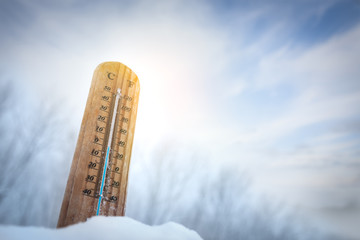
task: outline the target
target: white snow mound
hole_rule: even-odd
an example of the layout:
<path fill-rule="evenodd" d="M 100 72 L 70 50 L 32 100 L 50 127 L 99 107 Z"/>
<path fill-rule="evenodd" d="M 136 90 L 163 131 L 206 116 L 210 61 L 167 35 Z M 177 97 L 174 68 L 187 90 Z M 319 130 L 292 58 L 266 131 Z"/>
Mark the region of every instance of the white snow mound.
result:
<path fill-rule="evenodd" d="M 169 240 L 199 240 L 203 239 L 194 231 L 190 230 L 179 224 L 171 222 L 157 226 L 149 226 L 127 217 L 115 217 L 97 216 L 91 218 L 86 222 L 77 224 L 59 229 L 52 229 L 40 227 L 27 227 L 3 225 L 0 226 L 0 236 L 1 240 L 21 240 L 25 239 L 48 240 L 78 239 L 95 240 L 103 239 L 110 240 Z"/>

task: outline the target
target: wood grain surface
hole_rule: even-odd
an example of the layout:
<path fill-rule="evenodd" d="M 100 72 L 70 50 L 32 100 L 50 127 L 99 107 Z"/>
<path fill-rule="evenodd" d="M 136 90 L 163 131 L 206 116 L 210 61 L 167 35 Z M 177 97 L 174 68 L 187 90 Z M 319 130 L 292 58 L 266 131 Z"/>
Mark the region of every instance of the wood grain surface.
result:
<path fill-rule="evenodd" d="M 126 66 L 118 62 L 106 62 L 99 65 L 96 69 L 94 73 L 73 159 L 62 205 L 58 222 L 58 227 L 62 227 L 83 221 L 92 216 L 96 215 L 98 203 L 104 163 L 107 149 L 108 142 L 111 141 L 111 148 L 105 178 L 105 185 L 102 199 L 100 205 L 100 211 L 99 215 L 116 216 L 123 216 L 125 212 L 125 207 L 129 167 L 134 136 L 136 118 L 140 87 L 138 78 L 134 72 Z M 109 140 L 109 134 L 115 99 L 117 89 L 121 89 L 121 96 L 116 114 L 113 138 Z"/>

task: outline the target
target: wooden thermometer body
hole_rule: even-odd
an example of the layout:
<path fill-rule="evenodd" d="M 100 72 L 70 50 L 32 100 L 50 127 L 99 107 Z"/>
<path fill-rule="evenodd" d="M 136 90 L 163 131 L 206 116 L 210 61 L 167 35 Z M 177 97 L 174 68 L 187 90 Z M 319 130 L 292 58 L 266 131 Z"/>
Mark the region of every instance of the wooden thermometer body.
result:
<path fill-rule="evenodd" d="M 99 65 L 94 73 L 77 143 L 58 222 L 58 227 L 62 227 L 83 221 L 92 216 L 97 215 L 124 216 L 127 187 L 127 182 L 135 125 L 140 87 L 138 79 L 134 72 L 126 66 L 117 62 L 106 62 Z"/>

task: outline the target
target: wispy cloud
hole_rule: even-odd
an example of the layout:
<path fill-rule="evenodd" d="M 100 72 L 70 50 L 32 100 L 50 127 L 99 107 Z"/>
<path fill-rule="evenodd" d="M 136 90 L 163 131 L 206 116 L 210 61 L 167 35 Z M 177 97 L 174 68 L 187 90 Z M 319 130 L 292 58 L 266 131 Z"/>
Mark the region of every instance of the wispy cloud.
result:
<path fill-rule="evenodd" d="M 215 160 L 226 158 L 223 162 L 239 165 L 252 171 L 258 184 L 280 195 L 292 195 L 295 203 L 298 195 L 279 190 L 285 184 L 306 196 L 310 205 L 314 200 L 311 185 L 326 186 L 336 192 L 337 187 L 348 184 L 358 176 L 359 136 L 358 125 L 360 114 L 358 106 L 360 101 L 359 68 L 360 45 L 359 4 L 354 1 L 328 1 L 324 2 L 302 1 L 271 1 L 155 1 L 101 1 L 68 1 L 59 2 L 37 1 L 2 1 L 0 26 L 2 31 L 0 60 L 2 76 L 9 76 L 20 79 L 21 85 L 40 96 L 46 101 L 63 102 L 73 110 L 70 124 L 76 129 L 80 123 L 93 69 L 101 62 L 112 60 L 124 62 L 138 74 L 141 84 L 141 94 L 135 141 L 141 145 L 153 144 L 164 136 L 169 135 L 196 146 L 212 155 Z M 323 193 L 320 186 L 316 193 Z"/>

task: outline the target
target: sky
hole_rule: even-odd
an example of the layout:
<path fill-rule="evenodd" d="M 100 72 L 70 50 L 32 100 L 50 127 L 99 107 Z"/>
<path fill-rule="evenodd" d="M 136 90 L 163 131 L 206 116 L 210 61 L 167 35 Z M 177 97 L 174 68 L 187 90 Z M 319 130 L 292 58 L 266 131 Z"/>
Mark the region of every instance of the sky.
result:
<path fill-rule="evenodd" d="M 360 2 L 355 0 L 301 1 L 247 1 L 187 0 L 87 1 L 79 0 L 49 1 L 1 0 L 0 5 L 0 78 L 16 81 L 18 86 L 34 96 L 34 100 L 62 106 L 62 114 L 68 118 L 68 128 L 78 132 L 93 72 L 98 64 L 107 61 L 119 61 L 130 67 L 139 77 L 141 89 L 134 146 L 137 150 L 154 148 L 162 139 L 174 139 L 206 156 L 212 162 L 231 165 L 249 173 L 256 190 L 290 204 L 320 221 L 324 226 L 352 236 L 360 236 L 360 232 L 354 222 L 360 222 L 360 96 L 360 43 Z"/>

